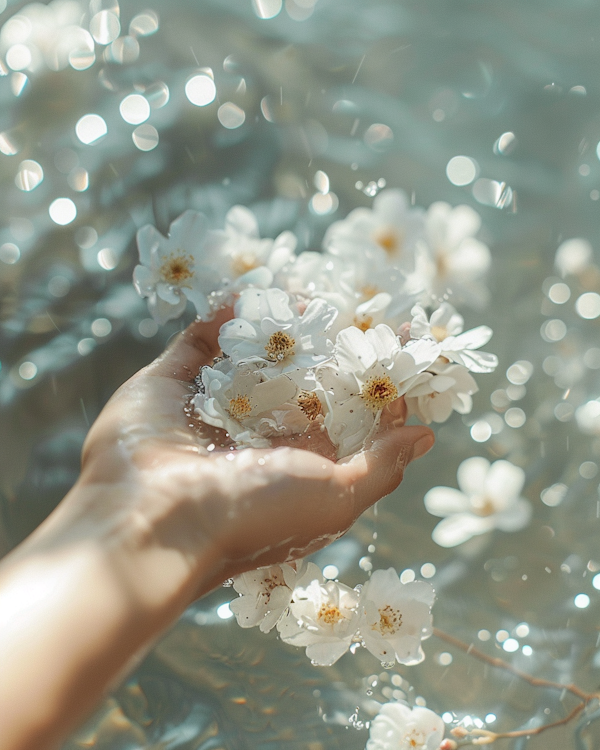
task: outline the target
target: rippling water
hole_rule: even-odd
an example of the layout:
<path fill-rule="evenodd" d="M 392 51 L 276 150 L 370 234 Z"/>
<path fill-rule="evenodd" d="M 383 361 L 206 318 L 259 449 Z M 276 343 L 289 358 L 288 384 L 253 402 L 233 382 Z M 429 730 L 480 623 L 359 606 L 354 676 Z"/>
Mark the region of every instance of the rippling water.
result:
<path fill-rule="evenodd" d="M 439 199 L 476 206 L 484 219 L 484 237 L 493 250 L 492 305 L 465 318 L 492 326 L 500 367 L 494 375 L 482 376 L 473 414 L 438 428 L 437 448 L 410 470 L 402 489 L 363 517 L 349 535 L 315 557 L 319 565 L 334 564 L 347 584 L 363 581 L 369 564 L 419 572 L 426 562 L 435 565 L 435 625 L 538 676 L 594 690 L 600 682 L 600 657 L 597 648 L 600 599 L 591 579 L 600 570 L 598 473 L 600 426 L 585 404 L 600 396 L 598 317 L 587 320 L 575 303 L 581 294 L 600 292 L 600 270 L 594 265 L 563 289 L 553 264 L 557 247 L 568 238 L 587 238 L 598 260 L 600 197 L 599 8 L 592 0 L 478 2 L 426 0 L 289 0 L 278 14 L 279 0 L 171 0 L 167 3 L 107 0 L 55 2 L 40 6 L 10 1 L 0 15 L 3 75 L 0 79 L 0 299 L 2 326 L 0 337 L 0 552 L 8 551 L 44 518 L 76 479 L 81 444 L 88 426 L 119 383 L 155 356 L 180 323 L 157 330 L 131 284 L 137 227 L 151 221 L 163 231 L 184 208 L 203 209 L 217 225 L 235 202 L 249 205 L 258 213 L 264 237 L 291 227 L 305 248 L 316 247 L 328 223 L 357 205 L 369 205 L 380 180 L 413 193 L 419 206 Z M 532 687 L 433 638 L 425 644 L 426 661 L 417 667 L 385 670 L 363 649 L 328 669 L 311 667 L 302 652 L 216 615 L 233 591 L 225 587 L 193 606 L 66 748 L 134 749 L 363 748 L 377 701 L 423 696 L 433 710 L 482 719 L 494 713 L 493 729 L 520 729 L 561 719 L 574 703 L 558 691 Z M 509 459 L 527 470 L 525 493 L 536 509 L 527 530 L 475 539 L 454 550 L 442 550 L 430 540 L 435 522 L 421 500 L 432 484 L 455 486 L 456 468 L 471 455 Z M 600 745 L 593 705 L 581 720 L 529 739 L 514 740 L 514 748 L 592 748 Z M 495 634 L 529 624 L 514 653 L 505 653 Z M 533 374 L 525 385 L 507 380 L 507 369 L 519 359 L 533 364 Z M 327 174 L 334 199 L 313 202 L 318 170 Z M 200 107 L 209 87 L 206 68 L 211 68 L 218 99 Z M 544 488 L 566 486 L 549 504 L 539 498 Z M 461 155 L 462 178 L 446 166 Z M 587 608 L 573 604 L 581 592 L 591 597 Z"/>

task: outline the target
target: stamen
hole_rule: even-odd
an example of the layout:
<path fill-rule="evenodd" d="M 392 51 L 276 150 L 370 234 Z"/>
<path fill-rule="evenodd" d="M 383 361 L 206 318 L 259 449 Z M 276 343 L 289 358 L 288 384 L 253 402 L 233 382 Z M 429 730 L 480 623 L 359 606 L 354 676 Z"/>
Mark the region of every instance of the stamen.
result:
<path fill-rule="evenodd" d="M 239 395 L 229 400 L 228 410 L 231 416 L 235 419 L 240 419 L 249 415 L 252 409 L 252 405 L 248 396 L 244 395 Z"/>
<path fill-rule="evenodd" d="M 378 411 L 398 398 L 398 390 L 388 375 L 371 377 L 362 387 L 360 395 L 368 407 L 374 411 Z"/>
<path fill-rule="evenodd" d="M 176 255 L 172 253 L 167 257 L 165 257 L 159 271 L 160 277 L 168 284 L 183 286 L 183 283 L 194 276 L 194 261 L 192 256 L 183 254 Z"/>
<path fill-rule="evenodd" d="M 233 255 L 231 261 L 231 269 L 236 276 L 241 276 L 250 271 L 256 269 L 259 265 L 258 259 L 254 253 L 250 252 L 241 252 Z"/>
<path fill-rule="evenodd" d="M 295 345 L 295 339 L 288 334 L 282 331 L 277 331 L 270 336 L 268 344 L 265 347 L 270 359 L 277 362 L 281 362 L 288 357 L 294 355 L 295 353 L 293 349 Z"/>
<path fill-rule="evenodd" d="M 379 631 L 384 636 L 388 635 L 389 636 L 394 635 L 400 628 L 402 624 L 402 616 L 398 609 L 397 611 L 388 604 L 384 607 L 379 609 L 379 613 L 380 617 L 379 622 L 373 625 L 371 629 Z"/>
<path fill-rule="evenodd" d="M 354 326 L 358 328 L 364 332 L 370 329 L 374 319 L 370 316 L 355 316 L 353 322 Z"/>
<path fill-rule="evenodd" d="M 392 227 L 388 227 L 376 233 L 375 240 L 384 251 L 389 255 L 398 255 L 402 253 L 403 238 L 402 233 Z"/>
<path fill-rule="evenodd" d="M 367 301 L 379 293 L 380 289 L 376 286 L 372 284 L 367 284 L 359 289 L 362 296 L 363 300 Z"/>
<path fill-rule="evenodd" d="M 323 604 L 319 610 L 317 618 L 325 623 L 329 625 L 336 625 L 344 616 L 337 606 L 329 604 Z"/>
<path fill-rule="evenodd" d="M 297 399 L 298 405 L 309 421 L 314 421 L 322 412 L 322 404 L 315 392 L 301 391 Z"/>
<path fill-rule="evenodd" d="M 446 339 L 449 335 L 447 328 L 444 326 L 431 326 L 431 333 L 439 343 Z"/>

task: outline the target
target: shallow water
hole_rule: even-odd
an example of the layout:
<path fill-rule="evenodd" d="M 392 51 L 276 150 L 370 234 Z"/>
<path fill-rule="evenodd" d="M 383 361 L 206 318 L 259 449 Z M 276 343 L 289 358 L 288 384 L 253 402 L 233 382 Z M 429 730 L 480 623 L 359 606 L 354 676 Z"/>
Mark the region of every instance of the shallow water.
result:
<path fill-rule="evenodd" d="M 597 649 L 600 597 L 591 580 L 600 568 L 598 464 L 600 462 L 600 426 L 576 418 L 576 409 L 600 395 L 599 321 L 577 314 L 575 302 L 582 292 L 600 292 L 600 274 L 596 266 L 581 278 L 567 277 L 571 297 L 563 305 L 547 297 L 558 279 L 553 263 L 557 247 L 567 238 L 587 238 L 598 261 L 600 166 L 599 10 L 594 2 L 292 1 L 272 20 L 268 0 L 124 1 L 119 8 L 122 31 L 149 6 L 159 15 L 158 30 L 84 69 L 51 71 L 46 64 L 0 77 L 0 552 L 6 552 L 45 518 L 76 478 L 84 432 L 118 384 L 161 351 L 178 322 L 157 331 L 131 285 L 136 227 L 151 221 L 163 231 L 185 207 L 203 209 L 219 225 L 231 204 L 244 203 L 257 210 L 264 237 L 291 227 L 307 248 L 316 246 L 327 224 L 357 205 L 369 205 L 380 180 L 413 193 L 417 204 L 466 202 L 480 210 L 494 265 L 489 280 L 493 302 L 482 312 L 464 310 L 467 323 L 489 323 L 495 330 L 490 349 L 500 356 L 500 366 L 494 375 L 478 376 L 481 389 L 468 418 L 455 417 L 437 430 L 437 448 L 410 469 L 401 489 L 361 519 L 351 533 L 314 557 L 320 565 L 336 565 L 343 581 L 353 585 L 365 580 L 367 567 L 411 569 L 420 577 L 424 563 L 437 569 L 431 580 L 440 597 L 434 608 L 435 625 L 522 670 L 592 690 L 600 684 L 600 656 Z M 533 687 L 434 638 L 425 643 L 426 661 L 417 667 L 384 670 L 365 650 L 344 657 L 333 668 L 313 668 L 302 653 L 267 635 L 221 620 L 216 608 L 233 597 L 231 588 L 222 588 L 190 609 L 66 748 L 363 748 L 376 701 L 421 697 L 437 712 L 454 712 L 458 720 L 495 715 L 503 732 L 561 719 L 575 702 L 558 691 Z M 524 532 L 498 533 L 444 551 L 430 540 L 436 520 L 424 510 L 423 495 L 434 484 L 456 486 L 456 467 L 469 455 L 506 458 L 526 468 L 525 494 L 534 505 L 534 519 Z M 594 706 L 579 720 L 530 739 L 513 740 L 513 748 L 570 750 L 600 746 Z M 194 107 L 184 90 L 199 68 L 212 67 L 218 103 Z M 155 132 L 124 121 L 118 106 L 134 90 L 145 91 Z M 466 186 L 455 186 L 445 173 L 449 160 L 458 155 L 471 157 L 478 175 Z M 83 145 L 74 128 L 89 113 L 101 115 L 109 132 L 94 144 Z M 67 196 L 76 204 L 77 219 L 61 227 L 48 214 L 50 203 Z M 527 622 L 530 633 L 508 654 L 494 636 Z M 521 389 L 505 373 L 516 360 L 533 364 L 533 375 Z M 318 169 L 327 175 L 335 197 L 329 204 L 313 200 Z M 542 502 L 543 490 L 559 482 L 568 488 L 557 505 Z M 0 15 L 2 25 L 27 3 L 10 3 Z M 3 54 L 19 41 L 18 30 L 4 33 Z M 117 10 L 117 1 L 93 2 L 94 10 Z M 576 608 L 577 594 L 588 594 L 589 607 Z M 151 29 L 155 18 L 147 13 L 140 23 Z M 482 629 L 493 634 L 489 642 L 477 638 Z"/>

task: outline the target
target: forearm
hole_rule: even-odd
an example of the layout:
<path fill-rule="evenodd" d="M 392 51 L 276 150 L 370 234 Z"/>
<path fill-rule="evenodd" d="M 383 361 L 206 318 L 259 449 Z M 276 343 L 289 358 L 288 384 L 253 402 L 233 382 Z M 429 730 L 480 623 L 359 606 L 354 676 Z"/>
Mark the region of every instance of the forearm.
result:
<path fill-rule="evenodd" d="M 42 750 L 52 747 L 81 722 L 111 685 L 124 673 L 134 656 L 144 650 L 185 608 L 194 597 L 215 585 L 214 552 L 208 543 L 193 556 L 157 540 L 151 524 L 144 515 L 102 513 L 103 504 L 120 504 L 119 494 L 130 489 L 77 485 L 45 524 L 0 565 L 0 750 Z M 123 505 L 131 508 L 131 497 Z"/>

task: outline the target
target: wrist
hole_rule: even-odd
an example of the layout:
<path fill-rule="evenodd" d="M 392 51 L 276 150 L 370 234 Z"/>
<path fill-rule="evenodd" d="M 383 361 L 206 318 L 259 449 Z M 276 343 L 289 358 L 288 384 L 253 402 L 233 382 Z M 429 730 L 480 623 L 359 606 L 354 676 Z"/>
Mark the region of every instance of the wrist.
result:
<path fill-rule="evenodd" d="M 53 513 L 34 533 L 18 553 L 23 554 L 51 548 L 69 550 L 71 555 L 81 557 L 93 554 L 99 566 L 112 573 L 132 613 L 140 613 L 163 626 L 175 618 L 196 598 L 211 589 L 228 575 L 220 572 L 222 557 L 218 548 L 194 516 L 196 502 L 171 498 L 163 489 L 144 484 L 138 477 L 133 481 L 100 483 L 81 478 Z"/>

